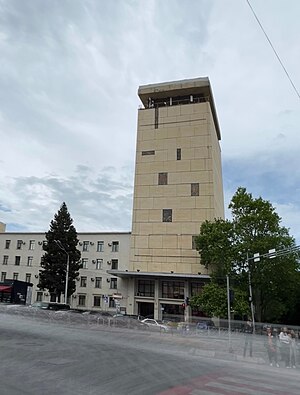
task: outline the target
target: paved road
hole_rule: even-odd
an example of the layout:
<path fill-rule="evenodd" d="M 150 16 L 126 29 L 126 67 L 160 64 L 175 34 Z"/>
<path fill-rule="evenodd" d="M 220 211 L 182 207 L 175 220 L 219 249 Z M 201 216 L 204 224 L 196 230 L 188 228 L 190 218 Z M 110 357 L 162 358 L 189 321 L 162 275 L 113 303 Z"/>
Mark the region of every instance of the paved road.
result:
<path fill-rule="evenodd" d="M 139 331 L 103 328 L 84 328 L 40 321 L 33 321 L 27 318 L 10 315 L 0 314 L 0 395 L 56 395 L 60 394 L 73 395 L 125 395 L 150 395 L 154 394 L 167 395 L 213 395 L 217 394 L 230 395 L 248 394 L 255 395 L 299 395 L 300 381 L 299 371 L 273 368 L 267 366 L 207 357 L 195 352 L 195 348 L 185 344 L 181 339 Z"/>

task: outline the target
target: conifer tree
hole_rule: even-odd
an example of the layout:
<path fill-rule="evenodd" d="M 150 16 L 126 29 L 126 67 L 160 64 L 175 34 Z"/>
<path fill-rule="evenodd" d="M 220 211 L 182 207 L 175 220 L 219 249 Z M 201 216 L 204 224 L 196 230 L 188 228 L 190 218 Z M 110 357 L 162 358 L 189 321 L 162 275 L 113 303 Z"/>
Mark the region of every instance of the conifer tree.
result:
<path fill-rule="evenodd" d="M 61 295 L 65 293 L 65 289 L 67 262 L 69 259 L 68 292 L 68 297 L 74 293 L 76 289 L 76 279 L 79 274 L 81 253 L 77 248 L 78 242 L 77 233 L 75 227 L 72 225 L 73 221 L 68 211 L 66 203 L 64 201 L 59 210 L 50 224 L 50 229 L 45 235 L 46 241 L 44 244 L 43 249 L 45 252 L 42 259 L 39 282 L 38 287 L 41 289 L 47 289 L 51 294 L 55 294 L 57 302 L 61 300 Z"/>

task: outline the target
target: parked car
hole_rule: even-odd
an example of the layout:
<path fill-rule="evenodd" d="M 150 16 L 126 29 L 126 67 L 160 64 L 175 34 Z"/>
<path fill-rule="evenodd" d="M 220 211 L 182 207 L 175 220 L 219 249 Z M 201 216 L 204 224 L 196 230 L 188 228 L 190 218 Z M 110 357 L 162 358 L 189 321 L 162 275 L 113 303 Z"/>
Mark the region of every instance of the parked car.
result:
<path fill-rule="evenodd" d="M 56 311 L 61 310 L 70 310 L 70 305 L 62 303 L 50 302 L 36 302 L 32 304 L 31 307 L 46 310 L 52 310 Z"/>
<path fill-rule="evenodd" d="M 199 321 L 196 325 L 196 331 L 207 331 L 215 328 L 214 322 L 211 320 L 201 320 L 203 321 Z"/>
<path fill-rule="evenodd" d="M 159 330 L 165 332 L 169 331 L 169 327 L 166 325 L 165 325 L 160 321 L 153 319 L 147 318 L 141 321 L 141 322 L 147 325 L 150 329 Z"/>

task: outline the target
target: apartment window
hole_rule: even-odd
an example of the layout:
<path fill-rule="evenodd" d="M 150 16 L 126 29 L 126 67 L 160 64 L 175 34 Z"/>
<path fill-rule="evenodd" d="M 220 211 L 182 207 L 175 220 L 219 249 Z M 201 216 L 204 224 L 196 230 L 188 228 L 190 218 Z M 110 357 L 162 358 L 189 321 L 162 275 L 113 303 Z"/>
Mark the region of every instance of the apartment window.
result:
<path fill-rule="evenodd" d="M 10 258 L 6 255 L 4 255 L 3 258 L 3 265 L 7 265 L 8 263 L 8 258 Z"/>
<path fill-rule="evenodd" d="M 4 282 L 6 279 L 6 272 L 1 272 L 1 282 Z"/>
<path fill-rule="evenodd" d="M 103 259 L 97 259 L 96 262 L 96 269 L 98 270 L 102 269 L 103 265 Z"/>
<path fill-rule="evenodd" d="M 181 148 L 177 148 L 177 160 L 181 160 Z"/>
<path fill-rule="evenodd" d="M 81 263 L 82 269 L 87 269 L 88 267 L 88 258 L 82 258 Z"/>
<path fill-rule="evenodd" d="M 113 241 L 112 244 L 112 252 L 118 252 L 119 250 L 119 242 L 117 241 Z"/>
<path fill-rule="evenodd" d="M 101 307 L 101 296 L 97 295 L 98 296 L 94 296 L 94 307 Z"/>
<path fill-rule="evenodd" d="M 31 274 L 30 273 L 26 273 L 25 281 L 30 283 L 31 281 Z"/>
<path fill-rule="evenodd" d="M 112 259 L 111 262 L 111 269 L 116 270 L 118 269 L 118 259 Z"/>
<path fill-rule="evenodd" d="M 154 297 L 154 280 L 138 280 L 137 295 L 137 296 Z"/>
<path fill-rule="evenodd" d="M 21 257 L 19 256 L 15 256 L 15 265 L 18 266 L 20 265 Z"/>
<path fill-rule="evenodd" d="M 158 185 L 167 185 L 168 183 L 168 173 L 164 172 L 163 173 L 159 173 L 158 176 Z"/>
<path fill-rule="evenodd" d="M 42 301 L 43 296 L 43 292 L 39 291 L 38 291 L 36 295 L 36 301 L 38 302 Z"/>
<path fill-rule="evenodd" d="M 21 249 L 23 242 L 22 240 L 17 240 L 17 247 L 15 248 L 20 249 Z"/>
<path fill-rule="evenodd" d="M 85 306 L 86 302 L 86 296 L 84 295 L 79 295 L 78 298 L 78 305 L 81 306 Z"/>
<path fill-rule="evenodd" d="M 87 277 L 81 277 L 80 280 L 80 286 L 82 287 L 86 287 L 87 285 Z"/>
<path fill-rule="evenodd" d="M 155 155 L 155 151 L 153 150 L 149 150 L 147 151 L 142 151 L 142 156 L 153 155 Z"/>
<path fill-rule="evenodd" d="M 33 257 L 32 256 L 28 256 L 27 261 L 27 266 L 31 267 L 33 262 Z"/>
<path fill-rule="evenodd" d="M 17 272 L 13 273 L 13 280 L 18 280 L 19 273 L 15 273 Z"/>
<path fill-rule="evenodd" d="M 162 221 L 165 222 L 172 222 L 172 209 L 163 209 L 162 216 Z"/>
<path fill-rule="evenodd" d="M 42 267 L 44 263 L 44 256 L 42 256 L 40 260 L 40 266 Z"/>
<path fill-rule="evenodd" d="M 29 250 L 34 250 L 35 248 L 35 240 L 30 240 L 29 243 Z"/>
<path fill-rule="evenodd" d="M 95 288 L 101 288 L 102 284 L 102 278 L 100 277 L 96 277 L 95 280 Z"/>
<path fill-rule="evenodd" d="M 115 308 L 116 307 L 115 300 L 111 297 L 109 297 L 109 308 Z"/>
<path fill-rule="evenodd" d="M 192 183 L 191 186 L 191 196 L 199 196 L 199 183 Z"/>
<path fill-rule="evenodd" d="M 192 249 L 194 250 L 198 249 L 196 248 L 197 246 L 196 245 L 196 241 L 198 236 L 192 236 Z"/>
<path fill-rule="evenodd" d="M 88 251 L 89 241 L 83 241 L 83 246 L 82 251 L 87 252 Z"/>
<path fill-rule="evenodd" d="M 184 299 L 184 282 L 170 281 L 163 281 L 162 284 L 162 296 L 163 298 L 176 299 Z"/>
<path fill-rule="evenodd" d="M 98 241 L 97 244 L 97 252 L 103 252 L 104 250 L 104 241 Z"/>
<path fill-rule="evenodd" d="M 11 240 L 6 240 L 5 245 L 5 249 L 9 249 L 10 247 Z"/>
<path fill-rule="evenodd" d="M 117 278 L 111 278 L 110 281 L 110 288 L 113 289 L 117 289 Z"/>
<path fill-rule="evenodd" d="M 57 299 L 56 293 L 51 293 L 50 296 L 50 302 L 56 302 L 56 298 Z"/>

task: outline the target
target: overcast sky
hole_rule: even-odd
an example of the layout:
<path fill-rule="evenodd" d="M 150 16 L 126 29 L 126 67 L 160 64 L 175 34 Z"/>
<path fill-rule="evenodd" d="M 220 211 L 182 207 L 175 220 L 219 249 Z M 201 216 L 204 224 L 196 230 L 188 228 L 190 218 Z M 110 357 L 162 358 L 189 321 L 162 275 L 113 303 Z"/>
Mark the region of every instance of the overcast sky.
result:
<path fill-rule="evenodd" d="M 245 0 L 25 0 L 0 0 L 0 133 L 1 139 L 0 172 L 0 221 L 7 223 L 7 231 L 47 231 L 51 220 L 64 200 L 67 204 L 77 231 L 130 231 L 134 172 L 137 109 L 140 104 L 137 94 L 138 85 L 205 76 L 209 77 L 213 88 L 222 136 L 223 177 L 226 208 L 238 186 L 244 186 L 256 197 L 260 196 L 271 201 L 282 218 L 282 222 L 300 242 L 300 161 L 299 148 L 300 102 L 258 25 Z M 300 91 L 300 0 L 251 0 L 251 3 L 296 86 Z"/>

